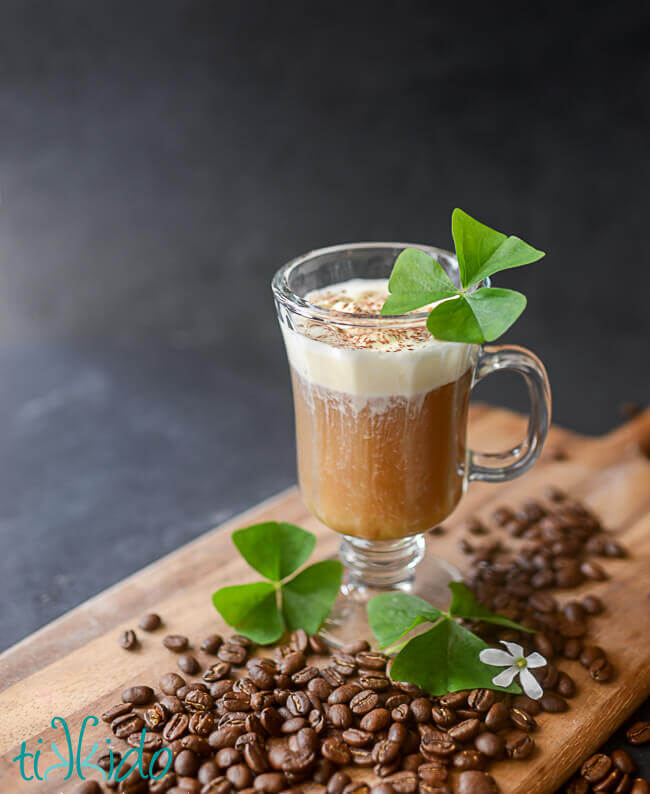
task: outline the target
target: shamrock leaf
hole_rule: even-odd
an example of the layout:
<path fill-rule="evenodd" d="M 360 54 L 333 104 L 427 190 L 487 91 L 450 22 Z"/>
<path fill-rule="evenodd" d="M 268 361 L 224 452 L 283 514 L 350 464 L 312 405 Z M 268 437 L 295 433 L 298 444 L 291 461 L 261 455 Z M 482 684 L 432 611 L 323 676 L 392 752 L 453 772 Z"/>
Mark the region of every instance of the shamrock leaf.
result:
<path fill-rule="evenodd" d="M 440 611 L 421 598 L 400 592 L 390 592 L 376 595 L 368 602 L 367 610 L 370 626 L 381 648 L 386 648 L 418 625 L 426 621 L 433 622 L 437 621 L 442 615 Z"/>
<path fill-rule="evenodd" d="M 390 295 L 381 309 L 381 315 L 397 315 L 406 313 L 429 304 L 458 294 L 458 290 L 439 263 L 431 256 L 417 249 L 409 248 L 402 251 L 395 261 L 388 285 Z"/>
<path fill-rule="evenodd" d="M 437 339 L 449 341 L 479 344 L 496 339 L 508 329 L 522 313 L 526 305 L 526 298 L 520 293 L 512 290 L 482 287 L 470 294 L 444 301 L 434 308 L 427 319 L 427 328 Z"/>
<path fill-rule="evenodd" d="M 290 630 L 302 628 L 309 633 L 316 633 L 331 610 L 332 605 L 338 594 L 342 578 L 342 564 L 335 560 L 325 560 L 311 565 L 281 586 L 283 615 Z"/>
<path fill-rule="evenodd" d="M 222 587 L 212 595 L 213 603 L 226 622 L 254 641 L 264 645 L 277 641 L 284 633 L 284 622 L 277 605 L 277 588 L 270 582 L 257 582 L 249 584 Z"/>
<path fill-rule="evenodd" d="M 460 690 L 478 688 L 494 689 L 505 692 L 520 693 L 520 688 L 515 684 L 505 687 L 497 687 L 491 682 L 500 669 L 480 662 L 479 653 L 489 647 L 486 643 L 471 632 L 450 619 L 443 619 L 426 632 L 412 639 L 393 660 L 390 673 L 392 680 L 413 683 L 433 695 L 439 695 Z"/>
<path fill-rule="evenodd" d="M 452 592 L 452 601 L 449 610 L 449 614 L 453 617 L 475 620 L 479 620 L 527 632 L 534 633 L 532 630 L 512 620 L 494 613 L 479 603 L 470 589 L 464 584 L 460 582 L 452 582 L 448 585 Z"/>
<path fill-rule="evenodd" d="M 273 582 L 279 582 L 295 571 L 308 559 L 314 548 L 316 541 L 314 534 L 292 524 L 272 521 L 259 524 L 235 531 L 232 535 L 233 542 L 243 557 L 254 569 Z"/>
<path fill-rule="evenodd" d="M 509 237 L 479 222 L 457 207 L 452 214 L 452 233 L 459 265 L 462 286 L 466 289 L 499 271 L 532 263 L 542 258 L 546 254 L 534 248 L 515 236 Z"/>

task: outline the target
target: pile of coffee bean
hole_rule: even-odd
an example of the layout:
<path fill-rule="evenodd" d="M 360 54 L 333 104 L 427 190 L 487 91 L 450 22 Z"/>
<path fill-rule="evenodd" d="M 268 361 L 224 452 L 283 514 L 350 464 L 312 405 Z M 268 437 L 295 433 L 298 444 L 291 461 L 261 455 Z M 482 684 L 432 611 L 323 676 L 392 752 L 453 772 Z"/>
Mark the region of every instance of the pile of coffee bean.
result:
<path fill-rule="evenodd" d="M 635 762 L 628 752 L 623 749 L 616 749 L 609 754 L 597 753 L 586 760 L 582 765 L 578 774 L 572 778 L 565 788 L 566 794 L 589 794 L 589 792 L 614 792 L 614 794 L 650 794 L 650 784 L 645 778 L 635 777 L 637 770 Z M 644 731 L 646 735 L 646 741 L 650 741 L 650 723 L 637 723 L 635 727 L 639 732 Z"/>
<path fill-rule="evenodd" d="M 622 557 L 624 550 L 609 538 L 596 518 L 583 506 L 551 488 L 540 501 L 526 502 L 518 509 L 500 508 L 489 521 L 471 520 L 466 528 L 470 536 L 461 542 L 471 564 L 467 582 L 482 603 L 538 631 L 535 636 L 478 623 L 471 627 L 491 641 L 509 639 L 542 653 L 550 663 L 536 672 L 545 691 L 541 701 L 480 689 L 431 697 L 413 685 L 391 681 L 389 660 L 363 642 L 334 652 L 318 637 L 295 631 L 288 644 L 274 648 L 269 656 L 251 656 L 251 642 L 243 636 L 211 636 L 200 642 L 200 653 L 212 658 L 207 666 L 193 655 L 188 637 L 168 634 L 162 642 L 176 657 L 179 670 L 162 676 L 157 691 L 145 684 L 124 690 L 122 701 L 101 716 L 127 748 L 140 746 L 142 729 L 146 727 L 144 769 L 158 750 L 167 746 L 173 757 L 172 768 L 158 781 L 142 779 L 137 768 L 122 782 L 102 784 L 126 794 L 163 791 L 172 794 L 241 794 L 299 792 L 308 784 L 320 784 L 331 794 L 495 794 L 499 788 L 488 771 L 491 761 L 527 759 L 535 750 L 536 716 L 541 712 L 564 712 L 577 687 L 571 677 L 552 662 L 558 657 L 581 660 L 595 681 L 606 682 L 614 673 L 603 649 L 588 643 L 588 619 L 604 610 L 600 600 L 593 595 L 559 606 L 549 588 L 565 588 L 605 578 L 606 572 L 593 556 Z M 119 645 L 128 650 L 140 644 L 134 632 L 121 635 Z M 158 615 L 142 619 L 139 627 L 149 632 L 162 625 Z M 89 781 L 78 788 L 79 794 L 96 794 L 104 789 Z M 506 531 L 508 550 L 501 539 L 475 540 Z M 367 771 L 362 777 L 347 774 L 355 766 Z M 111 758 L 104 756 L 99 764 L 108 771 Z M 158 759 L 159 770 L 167 763 L 167 752 Z M 627 788 L 592 788 L 626 793 Z M 200 680 L 187 681 L 187 676 L 196 676 L 203 670 Z M 644 792 L 634 780 L 634 794 Z M 120 760 L 114 749 L 114 765 Z M 379 780 L 372 788 L 367 780 Z"/>
<path fill-rule="evenodd" d="M 556 657 L 581 660 L 595 682 L 605 683 L 613 677 L 614 671 L 603 649 L 588 642 L 588 618 L 601 614 L 604 608 L 600 599 L 592 595 L 566 602 L 562 607 L 549 591 L 553 588 L 571 589 L 590 581 L 601 581 L 607 578 L 606 570 L 594 557 L 622 557 L 626 554 L 622 546 L 608 535 L 598 519 L 581 503 L 569 499 L 556 487 L 544 492 L 544 499 L 526 501 L 516 510 L 506 507 L 497 508 L 488 524 L 475 518 L 467 522 L 466 529 L 472 536 L 488 534 L 495 527 L 509 536 L 507 547 L 500 536 L 477 544 L 467 537 L 461 540 L 461 549 L 470 556 L 471 568 L 466 580 L 480 602 L 491 609 L 535 630 L 537 634 L 498 630 L 488 624 L 477 624 L 471 628 L 489 641 L 504 639 L 519 642 L 528 650 L 538 650 L 550 664 L 535 672 L 544 690 L 554 690 L 558 697 L 550 693 L 544 697 L 555 702 L 552 710 L 561 711 L 567 707 L 560 699 L 572 696 L 576 688 L 568 675 L 557 670 L 552 661 Z"/>

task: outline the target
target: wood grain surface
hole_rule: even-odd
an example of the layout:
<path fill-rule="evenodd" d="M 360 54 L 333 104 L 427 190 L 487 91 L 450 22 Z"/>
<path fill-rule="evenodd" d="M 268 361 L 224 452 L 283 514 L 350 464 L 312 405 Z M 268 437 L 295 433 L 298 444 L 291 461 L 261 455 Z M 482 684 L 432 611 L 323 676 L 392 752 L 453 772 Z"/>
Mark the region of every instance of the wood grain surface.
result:
<path fill-rule="evenodd" d="M 229 531 L 259 520 L 284 519 L 312 529 L 318 536 L 317 557 L 324 557 L 336 552 L 337 536 L 309 515 L 294 487 L 244 513 L 88 601 L 0 655 L 0 793 L 5 794 L 71 792 L 79 781 L 75 776 L 64 782 L 65 770 L 52 772 L 46 781 L 23 781 L 13 760 L 24 741 L 29 752 L 41 751 L 40 773 L 57 760 L 51 748 L 52 741 L 65 748 L 62 730 L 51 727 L 53 717 L 65 717 L 75 743 L 84 717 L 98 714 L 120 700 L 120 691 L 136 683 L 156 684 L 161 674 L 175 668 L 175 656 L 160 644 L 165 633 L 185 633 L 197 644 L 207 633 L 228 631 L 211 605 L 210 594 L 220 586 L 252 580 L 256 576 L 234 552 Z M 488 519 L 495 507 L 539 496 L 546 485 L 557 485 L 598 513 L 608 530 L 629 548 L 629 557 L 605 561 L 609 579 L 557 595 L 562 601 L 590 591 L 607 602 L 607 613 L 591 622 L 591 637 L 606 649 L 618 673 L 608 685 L 596 685 L 577 662 L 562 661 L 560 666 L 575 678 L 579 690 L 565 715 L 540 714 L 536 753 L 527 761 L 497 763 L 492 770 L 503 792 L 542 794 L 555 791 L 572 772 L 650 693 L 650 410 L 646 412 L 603 438 L 587 438 L 553 427 L 543 456 L 535 468 L 518 480 L 498 486 L 474 482 L 446 526 L 448 530 L 443 536 L 427 538 L 431 549 L 463 569 L 466 563 L 458 548 L 459 532 L 454 530 L 471 514 Z M 470 438 L 473 448 L 492 451 L 514 445 L 523 435 L 524 418 L 506 411 L 479 406 L 472 407 Z M 165 626 L 153 633 L 138 632 L 142 645 L 132 653 L 118 648 L 117 638 L 122 629 L 135 627 L 140 616 L 149 610 L 161 613 Z M 88 727 L 82 753 L 86 756 L 95 741 L 104 749 L 108 726 Z"/>

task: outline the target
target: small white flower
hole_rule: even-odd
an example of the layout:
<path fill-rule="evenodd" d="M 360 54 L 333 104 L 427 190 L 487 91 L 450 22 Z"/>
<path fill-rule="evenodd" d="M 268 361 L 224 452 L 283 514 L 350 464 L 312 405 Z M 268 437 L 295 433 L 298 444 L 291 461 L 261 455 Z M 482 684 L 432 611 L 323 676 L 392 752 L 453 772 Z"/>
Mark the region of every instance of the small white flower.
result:
<path fill-rule="evenodd" d="M 525 658 L 523 647 L 517 643 L 500 641 L 506 647 L 508 652 L 493 648 L 485 649 L 480 652 L 479 657 L 482 662 L 492 666 L 507 667 L 507 669 L 495 676 L 492 682 L 495 686 L 508 687 L 519 673 L 521 685 L 526 695 L 532 699 L 539 700 L 543 694 L 542 688 L 528 668 L 538 668 L 546 665 L 547 661 L 541 654 L 534 652 Z"/>

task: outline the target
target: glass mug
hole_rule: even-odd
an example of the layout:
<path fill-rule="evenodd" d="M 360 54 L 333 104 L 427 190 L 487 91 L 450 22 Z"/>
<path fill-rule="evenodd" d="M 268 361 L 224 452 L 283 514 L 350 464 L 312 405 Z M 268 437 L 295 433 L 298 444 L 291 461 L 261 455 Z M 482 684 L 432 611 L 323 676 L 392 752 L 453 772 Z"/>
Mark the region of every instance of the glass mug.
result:
<path fill-rule="evenodd" d="M 299 487 L 306 505 L 321 522 L 342 535 L 340 555 L 346 569 L 342 591 L 321 633 L 336 646 L 369 635 L 365 606 L 369 597 L 393 588 L 413 593 L 441 607 L 449 602 L 448 581 L 460 578 L 457 569 L 425 551 L 424 532 L 449 517 L 471 480 L 503 482 L 525 473 L 539 457 L 549 427 L 551 408 L 550 388 L 544 366 L 534 354 L 518 346 L 484 347 L 478 345 L 436 341 L 435 345 L 377 349 L 378 336 L 389 343 L 407 334 L 426 335 L 427 311 L 392 317 L 342 312 L 308 303 L 305 294 L 353 279 L 388 279 L 397 255 L 406 247 L 415 247 L 435 256 L 455 284 L 459 284 L 458 262 L 453 254 L 431 246 L 394 243 L 356 243 L 315 250 L 289 262 L 276 273 L 272 286 L 290 366 L 294 399 Z M 531 399 L 527 435 L 517 447 L 505 453 L 476 453 L 466 446 L 469 399 L 472 387 L 488 374 L 501 370 L 515 371 L 523 376 Z"/>

